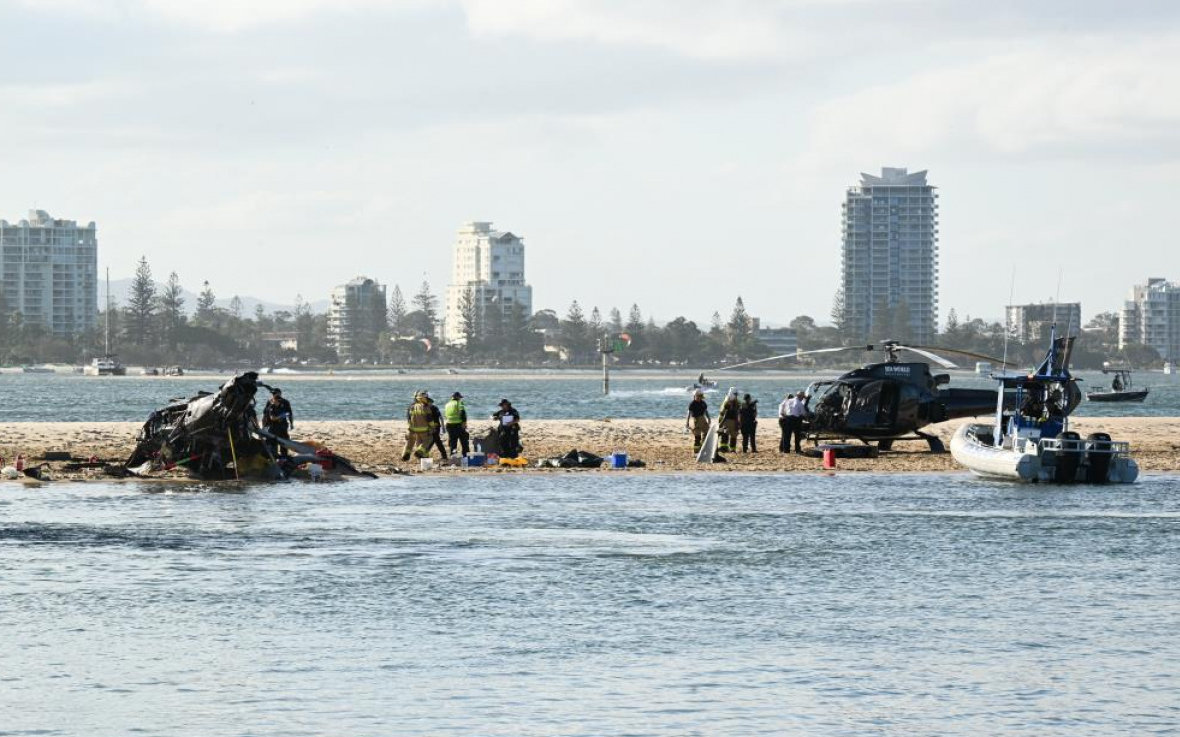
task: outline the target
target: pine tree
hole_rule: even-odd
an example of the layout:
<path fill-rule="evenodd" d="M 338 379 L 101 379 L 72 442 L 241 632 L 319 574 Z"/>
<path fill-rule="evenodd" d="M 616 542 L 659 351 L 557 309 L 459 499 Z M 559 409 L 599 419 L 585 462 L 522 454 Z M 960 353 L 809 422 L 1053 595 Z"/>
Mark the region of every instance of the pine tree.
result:
<path fill-rule="evenodd" d="M 611 308 L 609 315 L 608 329 L 614 333 L 619 333 L 623 331 L 623 324 L 620 311 L 616 308 Z"/>
<path fill-rule="evenodd" d="M 578 362 L 583 354 L 587 353 L 587 326 L 584 314 L 577 300 L 574 300 L 569 307 L 566 317 L 562 322 L 562 339 L 563 345 L 569 353 L 570 362 Z"/>
<path fill-rule="evenodd" d="M 438 315 L 438 301 L 431 291 L 428 281 L 424 280 L 419 291 L 413 298 L 413 303 L 422 316 L 422 323 L 419 327 L 426 337 L 434 339 L 437 331 Z"/>
<path fill-rule="evenodd" d="M 462 295 L 459 306 L 461 322 L 461 328 L 464 339 L 466 351 L 469 355 L 475 355 L 480 349 L 481 330 L 478 306 L 473 289 L 469 287 Z"/>
<path fill-rule="evenodd" d="M 408 311 L 400 286 L 395 285 L 390 299 L 388 310 L 388 321 L 391 333 L 395 338 L 405 333 L 406 329 L 406 318 Z"/>
<path fill-rule="evenodd" d="M 750 317 L 746 311 L 742 298 L 738 296 L 729 321 L 726 326 L 726 330 L 730 349 L 739 355 L 743 354 L 748 348 L 752 340 L 752 330 Z"/>
<path fill-rule="evenodd" d="M 241 320 L 244 307 L 241 299 L 238 295 L 234 295 L 231 299 L 229 305 L 229 311 L 232 317 L 236 320 Z"/>
<path fill-rule="evenodd" d="M 838 336 L 843 340 L 852 340 L 854 336 L 849 335 L 849 328 L 846 310 L 846 305 L 844 292 L 842 287 L 837 289 L 833 299 L 830 315 L 832 322 Z"/>
<path fill-rule="evenodd" d="M 195 322 L 204 327 L 210 327 L 213 322 L 216 297 L 208 281 L 205 281 L 201 292 L 198 297 L 196 308 Z"/>
<path fill-rule="evenodd" d="M 605 335 L 605 328 L 599 308 L 594 306 L 587 322 L 588 331 L 591 338 L 595 343 Z"/>
<path fill-rule="evenodd" d="M 127 307 L 126 335 L 132 344 L 143 346 L 151 346 L 155 344 L 155 319 L 158 307 L 156 288 L 146 257 L 141 257 L 132 284 Z"/>
<path fill-rule="evenodd" d="M 186 320 L 184 309 L 185 301 L 177 273 L 172 271 L 166 284 L 160 300 L 161 310 L 161 334 L 167 347 L 175 349 L 177 345 L 180 332 Z"/>

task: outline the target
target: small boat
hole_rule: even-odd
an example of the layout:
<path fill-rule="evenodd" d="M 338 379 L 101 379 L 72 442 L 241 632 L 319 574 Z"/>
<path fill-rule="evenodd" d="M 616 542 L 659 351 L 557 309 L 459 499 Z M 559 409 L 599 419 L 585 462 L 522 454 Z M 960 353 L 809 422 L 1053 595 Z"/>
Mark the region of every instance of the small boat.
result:
<path fill-rule="evenodd" d="M 1086 397 L 1088 401 L 1097 402 L 1143 402 L 1149 394 L 1149 389 L 1147 388 L 1137 390 L 1133 388 L 1131 368 L 1112 367 L 1108 361 L 1103 368 L 1103 375 L 1114 375 L 1110 388 L 1087 392 Z"/>
<path fill-rule="evenodd" d="M 55 373 L 53 368 L 46 366 L 23 366 L 21 370 L 23 373 L 36 374 L 50 374 Z"/>
<path fill-rule="evenodd" d="M 159 369 L 152 367 L 145 367 L 140 370 L 141 375 L 146 376 L 159 376 L 160 374 Z"/>
<path fill-rule="evenodd" d="M 1043 362 L 1031 373 L 993 374 L 999 384 L 995 420 L 992 424 L 967 423 L 958 428 L 951 441 L 951 453 L 955 460 L 979 476 L 1036 483 L 1133 483 L 1138 476 L 1139 468 L 1130 455 L 1129 443 L 1115 441 L 1106 433 L 1096 432 L 1083 439 L 1069 428 L 1069 416 L 1081 401 L 1081 392 L 1067 367 L 1075 338 L 1056 338 L 1054 325 L 1049 352 Z"/>
<path fill-rule="evenodd" d="M 1166 375 L 1173 375 L 1175 372 L 1175 364 L 1169 361 L 1164 363 L 1163 372 Z"/>
<path fill-rule="evenodd" d="M 184 376 L 184 369 L 180 366 L 171 366 L 164 369 L 164 376 L 173 376 L 175 377 Z"/>
<path fill-rule="evenodd" d="M 707 379 L 704 374 L 701 374 L 694 383 L 686 388 L 686 392 L 693 393 L 700 391 L 705 392 L 716 391 L 718 387 L 718 381 Z"/>

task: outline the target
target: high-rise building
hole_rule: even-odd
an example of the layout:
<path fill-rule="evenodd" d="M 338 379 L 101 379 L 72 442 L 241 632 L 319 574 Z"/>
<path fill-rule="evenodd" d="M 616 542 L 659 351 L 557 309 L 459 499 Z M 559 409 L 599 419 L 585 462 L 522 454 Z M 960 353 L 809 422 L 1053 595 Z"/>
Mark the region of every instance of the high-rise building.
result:
<path fill-rule="evenodd" d="M 336 351 L 338 359 L 343 362 L 358 362 L 376 357 L 378 337 L 387 325 L 387 315 L 386 287 L 367 277 L 358 277 L 333 289 L 328 314 L 328 341 Z"/>
<path fill-rule="evenodd" d="M 494 310 L 500 319 L 507 319 L 516 310 L 526 319 L 532 315 L 532 288 L 525 281 L 524 240 L 513 233 L 493 230 L 491 222 L 470 222 L 461 227 L 454 247 L 452 276 L 446 292 L 443 338 L 448 344 L 461 344 L 465 342 L 463 311 L 465 296 L 469 293 L 480 325 L 486 325 L 489 313 Z"/>
<path fill-rule="evenodd" d="M 1145 284 L 1134 286 L 1120 313 L 1119 332 L 1119 346 L 1121 350 L 1129 344 L 1140 344 L 1149 346 L 1156 350 L 1164 360 L 1174 364 L 1180 360 L 1180 285 L 1158 278 L 1149 278 Z"/>
<path fill-rule="evenodd" d="M 1021 342 L 1039 341 L 1048 335 L 1048 331 L 1052 324 L 1057 324 L 1059 336 L 1081 334 L 1081 306 L 1079 302 L 1070 303 L 1044 303 L 1006 306 L 1007 324 L 1013 338 Z"/>
<path fill-rule="evenodd" d="M 859 186 L 848 188 L 843 208 L 842 296 L 845 325 L 852 338 L 878 340 L 896 338 L 927 344 L 934 337 L 938 310 L 938 193 L 927 183 L 926 170 L 910 174 L 903 168 L 883 168 L 880 177 L 862 173 Z M 896 332 L 904 328 L 909 335 L 873 334 L 877 332 Z"/>
<path fill-rule="evenodd" d="M 37 324 L 59 337 L 77 336 L 95 327 L 97 316 L 97 240 L 95 222 L 80 228 L 75 221 L 53 219 L 43 210 L 31 210 L 27 219 L 12 224 L 0 219 L 0 304 L 8 313 L 19 312 L 26 324 Z"/>

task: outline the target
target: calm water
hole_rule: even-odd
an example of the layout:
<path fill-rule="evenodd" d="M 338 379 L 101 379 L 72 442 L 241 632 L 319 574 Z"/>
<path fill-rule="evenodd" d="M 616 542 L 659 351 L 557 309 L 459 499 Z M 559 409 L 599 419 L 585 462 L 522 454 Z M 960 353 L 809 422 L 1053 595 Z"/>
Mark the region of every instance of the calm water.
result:
<path fill-rule="evenodd" d="M 378 379 L 341 377 L 315 380 L 294 379 L 278 374 L 264 377 L 264 381 L 281 388 L 294 405 L 297 419 L 337 420 L 384 419 L 401 416 L 414 391 L 426 387 L 438 400 L 459 389 L 467 398 L 472 415 L 490 414 L 501 397 L 510 397 L 528 419 L 683 417 L 689 396 L 686 389 L 693 376 L 676 379 L 616 372 L 612 379 L 613 394 L 602 397 L 600 377 L 585 374 L 558 378 L 511 378 L 456 376 L 425 378 L 408 375 Z M 191 396 L 200 390 L 215 390 L 228 376 L 168 378 L 127 377 L 87 377 L 70 375 L 0 374 L 0 422 L 49 420 L 60 421 L 140 421 L 173 398 Z M 1140 376 L 1139 383 L 1154 385 L 1145 404 L 1082 404 L 1077 416 L 1180 416 L 1180 381 L 1171 381 L 1174 377 L 1157 374 Z M 760 399 L 764 413 L 772 413 L 785 393 L 805 388 L 815 374 L 719 375 L 720 380 Z M 992 388 L 995 384 L 970 374 L 956 374 L 951 386 Z M 1083 374 L 1083 388 L 1104 383 L 1100 374 Z M 711 393 L 711 402 L 720 398 Z"/>
<path fill-rule="evenodd" d="M 0 735 L 717 735 L 721 734 L 1054 735 L 1176 734 L 1180 719 L 1180 477 L 1149 477 L 1127 489 L 1026 487 L 977 481 L 967 476 L 560 475 L 413 478 L 314 486 L 293 484 L 238 489 L 137 484 L 0 488 Z"/>

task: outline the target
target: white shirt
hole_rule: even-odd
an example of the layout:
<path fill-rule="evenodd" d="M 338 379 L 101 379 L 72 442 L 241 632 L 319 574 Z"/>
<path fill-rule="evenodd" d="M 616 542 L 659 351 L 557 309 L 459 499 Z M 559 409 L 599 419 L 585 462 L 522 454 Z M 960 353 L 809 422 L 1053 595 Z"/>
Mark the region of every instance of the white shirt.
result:
<path fill-rule="evenodd" d="M 778 413 L 779 418 L 786 418 L 790 416 L 790 410 L 791 404 L 794 398 L 793 396 L 786 398 L 779 406 Z"/>
<path fill-rule="evenodd" d="M 806 414 L 806 399 L 801 399 L 797 397 L 792 397 L 786 401 L 787 407 L 788 415 L 792 417 L 804 417 Z"/>

